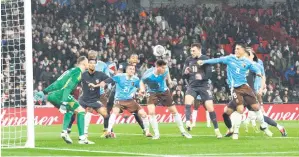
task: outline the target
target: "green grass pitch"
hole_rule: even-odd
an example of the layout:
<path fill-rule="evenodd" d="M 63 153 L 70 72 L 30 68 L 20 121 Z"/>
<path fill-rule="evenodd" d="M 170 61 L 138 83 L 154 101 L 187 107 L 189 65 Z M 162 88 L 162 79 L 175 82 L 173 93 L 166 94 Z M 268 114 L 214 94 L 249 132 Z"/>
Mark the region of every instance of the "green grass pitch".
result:
<path fill-rule="evenodd" d="M 270 127 L 270 130 L 274 133 L 273 137 L 267 137 L 262 132 L 258 133 L 254 133 L 252 127 L 249 125 L 249 133 L 245 133 L 244 126 L 241 126 L 239 140 L 233 140 L 230 138 L 216 139 L 213 128 L 207 128 L 205 123 L 197 123 L 197 126 L 190 132 L 194 137 L 191 139 L 186 139 L 180 135 L 178 128 L 175 123 L 167 124 L 159 124 L 159 128 L 161 133 L 161 140 L 152 140 L 143 136 L 141 130 L 137 124 L 121 124 L 114 127 L 117 137 L 116 139 L 102 139 L 101 137 L 103 125 L 91 125 L 90 130 L 89 139 L 97 143 L 94 145 L 81 145 L 77 144 L 78 135 L 77 134 L 77 126 L 73 125 L 73 131 L 71 134 L 74 144 L 70 145 L 66 144 L 60 137 L 61 125 L 45 126 L 36 126 L 36 148 L 33 149 L 21 148 L 16 149 L 12 148 L 7 149 L 7 148 L 2 149 L 1 156 L 299 156 L 299 121 L 281 121 L 280 123 L 287 129 L 288 137 L 282 138 L 280 133 L 275 127 Z M 226 130 L 223 123 L 219 123 L 222 134 L 225 134 Z"/>

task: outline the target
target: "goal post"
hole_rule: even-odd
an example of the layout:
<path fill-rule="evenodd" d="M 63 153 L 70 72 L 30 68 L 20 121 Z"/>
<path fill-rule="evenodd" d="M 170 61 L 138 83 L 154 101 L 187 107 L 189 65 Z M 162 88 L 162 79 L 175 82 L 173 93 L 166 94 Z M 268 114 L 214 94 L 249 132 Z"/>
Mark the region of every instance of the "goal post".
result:
<path fill-rule="evenodd" d="M 34 111 L 33 90 L 33 67 L 32 40 L 32 21 L 31 0 L 24 0 L 24 14 L 25 34 L 25 56 L 26 78 L 26 94 L 27 100 L 26 98 L 27 110 L 27 140 L 25 146 L 26 147 L 31 148 L 35 147 L 35 142 L 34 121 Z"/>
<path fill-rule="evenodd" d="M 1 70 L 1 81 L 0 94 L 1 98 L 0 111 L 0 124 L 1 148 L 10 147 L 8 148 L 20 147 L 35 148 L 34 115 L 33 84 L 33 64 L 32 45 L 31 0 L 1 0 L 1 53 L 0 58 Z"/>

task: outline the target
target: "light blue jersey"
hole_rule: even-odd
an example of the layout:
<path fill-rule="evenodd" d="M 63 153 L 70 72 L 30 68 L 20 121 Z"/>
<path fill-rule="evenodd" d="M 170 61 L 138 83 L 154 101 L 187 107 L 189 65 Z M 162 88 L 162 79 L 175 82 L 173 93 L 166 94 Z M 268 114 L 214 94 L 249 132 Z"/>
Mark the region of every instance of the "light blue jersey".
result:
<path fill-rule="evenodd" d="M 133 76 L 129 79 L 126 73 L 120 73 L 122 74 L 118 74 L 112 77 L 113 80 L 116 84 L 115 100 L 129 100 L 133 99 L 134 96 L 136 92 L 139 87 L 140 80 L 139 79 L 137 76 Z"/>
<path fill-rule="evenodd" d="M 196 98 L 196 100 L 202 100 L 200 95 L 199 94 Z"/>
<path fill-rule="evenodd" d="M 227 56 L 213 59 L 203 60 L 204 64 L 213 64 L 222 63 L 227 65 L 227 72 L 228 84 L 230 88 L 233 87 L 239 87 L 245 84 L 247 84 L 246 74 L 248 70 L 249 70 L 257 74 L 261 75 L 261 73 L 260 69 L 249 60 L 248 59 L 244 57 L 240 58 L 238 58 L 234 55 L 231 55 Z"/>
<path fill-rule="evenodd" d="M 261 77 L 257 77 L 256 75 L 254 82 L 254 90 L 257 91 L 261 88 L 261 82 L 262 78 Z M 263 63 L 259 58 L 258 61 L 256 64 L 256 65 L 259 69 L 260 70 L 262 75 L 265 76 L 265 72 Z"/>
<path fill-rule="evenodd" d="M 101 61 L 97 61 L 96 65 L 95 66 L 95 70 L 98 71 L 105 73 L 106 75 L 110 77 L 109 67 L 108 67 L 106 63 Z M 100 88 L 100 95 L 104 94 L 105 90 L 104 92 L 104 88 Z"/>
<path fill-rule="evenodd" d="M 147 92 L 150 93 L 159 93 L 164 92 L 169 89 L 168 88 L 166 82 L 167 76 L 169 72 L 169 71 L 168 67 L 164 73 L 160 75 L 156 75 L 154 72 L 156 68 L 155 67 L 151 67 L 153 68 L 148 69 L 144 74 L 142 78 L 143 83 L 147 86 Z"/>

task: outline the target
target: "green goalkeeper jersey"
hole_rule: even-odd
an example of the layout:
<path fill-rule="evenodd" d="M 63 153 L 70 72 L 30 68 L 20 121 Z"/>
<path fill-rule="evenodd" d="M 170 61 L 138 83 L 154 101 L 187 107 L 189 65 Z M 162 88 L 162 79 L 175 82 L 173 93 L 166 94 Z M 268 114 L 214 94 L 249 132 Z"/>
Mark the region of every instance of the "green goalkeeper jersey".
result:
<path fill-rule="evenodd" d="M 60 101 L 65 102 L 66 102 L 67 98 L 75 88 L 76 88 L 79 83 L 81 79 L 81 75 L 82 73 L 80 68 L 79 67 L 75 67 L 75 68 L 70 69 L 65 72 L 53 83 L 44 90 L 46 93 L 50 93 L 51 92 L 60 90 L 63 91 L 62 100 Z"/>

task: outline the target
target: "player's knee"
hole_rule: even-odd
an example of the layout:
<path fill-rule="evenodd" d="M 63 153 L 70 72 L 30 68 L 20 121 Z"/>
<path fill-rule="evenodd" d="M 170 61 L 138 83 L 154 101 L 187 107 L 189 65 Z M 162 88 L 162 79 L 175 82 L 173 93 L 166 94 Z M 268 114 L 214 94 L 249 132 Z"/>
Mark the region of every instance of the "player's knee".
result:
<path fill-rule="evenodd" d="M 225 107 L 224 114 L 230 115 L 234 112 L 233 111 L 231 108 L 227 107 Z"/>
<path fill-rule="evenodd" d="M 175 106 L 170 106 L 172 107 L 168 107 L 168 108 L 170 112 L 170 113 L 174 115 L 178 113 L 178 112 Z"/>
<path fill-rule="evenodd" d="M 112 112 L 115 114 L 119 114 L 120 112 L 120 108 L 116 107 L 113 107 Z"/>
<path fill-rule="evenodd" d="M 251 105 L 252 110 L 255 111 L 259 111 L 260 109 L 260 105 L 258 104 L 255 104 Z"/>
<path fill-rule="evenodd" d="M 89 112 L 92 113 L 93 109 L 89 107 L 88 106 L 85 110 L 87 111 L 85 112 Z"/>
<path fill-rule="evenodd" d="M 138 111 L 138 113 L 140 116 L 140 117 L 144 118 L 148 117 L 147 116 L 146 112 L 142 109 Z"/>
<path fill-rule="evenodd" d="M 148 114 L 151 115 L 155 115 L 155 105 L 153 104 L 148 104 L 147 106 L 148 110 Z"/>
<path fill-rule="evenodd" d="M 155 115 L 155 111 L 148 111 L 148 114 L 151 115 Z"/>
<path fill-rule="evenodd" d="M 104 117 L 102 118 L 107 118 L 108 117 L 108 113 L 106 112 L 100 114 Z"/>
<path fill-rule="evenodd" d="M 85 112 L 85 109 L 83 107 L 79 106 L 75 111 L 77 113 Z"/>
<path fill-rule="evenodd" d="M 241 114 L 245 113 L 244 112 L 244 106 L 243 105 L 239 105 L 238 107 L 237 105 L 237 112 Z"/>
<path fill-rule="evenodd" d="M 208 100 L 208 102 L 207 100 L 205 104 L 207 111 L 212 112 L 214 111 L 214 107 L 213 102 L 212 100 Z"/>
<path fill-rule="evenodd" d="M 192 104 L 194 100 L 193 96 L 189 95 L 186 95 L 185 98 L 185 104 Z"/>

